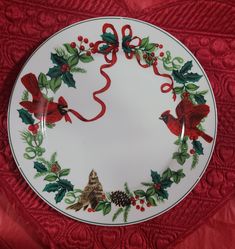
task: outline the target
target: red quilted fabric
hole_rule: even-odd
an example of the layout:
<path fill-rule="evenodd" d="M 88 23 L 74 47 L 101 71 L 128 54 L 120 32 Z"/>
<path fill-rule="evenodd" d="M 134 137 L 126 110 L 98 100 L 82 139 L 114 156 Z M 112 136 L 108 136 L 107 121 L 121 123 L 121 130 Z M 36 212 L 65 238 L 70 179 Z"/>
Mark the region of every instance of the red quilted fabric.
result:
<path fill-rule="evenodd" d="M 189 233 L 194 230 L 223 205 L 235 191 L 235 62 L 235 2 L 231 0 L 164 0 L 147 0 L 143 1 L 123 0 L 36 0 L 0 0 L 0 163 L 0 210 L 5 214 L 0 221 L 0 248 L 4 248 L 84 249 L 165 249 L 172 248 Z M 66 26 L 78 21 L 93 17 L 117 15 L 137 18 L 149 22 L 165 29 L 184 43 L 197 57 L 206 71 L 213 87 L 217 103 L 219 121 L 217 142 L 213 156 L 204 176 L 194 190 L 178 205 L 164 214 L 152 220 L 141 224 L 124 227 L 99 227 L 78 222 L 64 216 L 55 211 L 42 201 L 29 187 L 20 174 L 13 160 L 10 150 L 7 135 L 7 109 L 10 93 L 17 75 L 23 64 L 35 48 L 53 33 Z M 16 235 L 26 229 L 29 236 L 27 241 Z M 8 215 L 12 217 L 15 222 L 9 230 L 7 230 Z M 19 223 L 21 228 L 17 227 Z"/>

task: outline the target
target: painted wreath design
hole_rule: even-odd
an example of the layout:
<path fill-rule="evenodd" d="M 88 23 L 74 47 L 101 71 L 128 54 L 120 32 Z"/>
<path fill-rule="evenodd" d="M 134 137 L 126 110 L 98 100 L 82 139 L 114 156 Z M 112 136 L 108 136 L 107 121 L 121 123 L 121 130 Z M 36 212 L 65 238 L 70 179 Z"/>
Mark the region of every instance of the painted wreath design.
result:
<path fill-rule="evenodd" d="M 204 154 L 202 143 L 197 139 L 202 138 L 206 142 L 210 143 L 213 139 L 203 130 L 203 122 L 210 110 L 205 98 L 207 90 L 198 91 L 199 87 L 198 83 L 202 76 L 191 71 L 193 66 L 192 61 L 184 62 L 181 57 L 172 58 L 169 51 L 163 52 L 163 44 L 151 43 L 148 37 L 142 38 L 134 36 L 130 25 L 124 25 L 121 31 L 123 40 L 120 44 L 116 28 L 111 24 L 105 23 L 102 28 L 101 40 L 90 43 L 88 39 L 78 35 L 78 42 L 65 43 L 51 54 L 51 60 L 54 65 L 48 70 L 47 75 L 41 72 L 37 78 L 33 73 L 26 74 L 20 79 L 25 88 L 20 104 L 22 108 L 18 110 L 22 122 L 29 127 L 21 133 L 22 138 L 27 145 L 25 149 L 24 158 L 30 160 L 34 160 L 33 164 L 36 171 L 35 178 L 43 176 L 43 180 L 48 182 L 42 191 L 55 193 L 55 202 L 59 203 L 64 199 L 68 209 L 78 211 L 82 209 L 92 213 L 102 211 L 105 216 L 110 213 L 113 205 L 118 207 L 112 217 L 113 222 L 122 212 L 124 221 L 127 222 L 128 214 L 132 206 L 143 213 L 146 209 L 157 205 L 168 198 L 168 189 L 174 183 L 178 184 L 185 175 L 182 168 L 176 171 L 169 168 L 160 174 L 155 171 L 151 170 L 151 181 L 141 184 L 146 188 L 130 191 L 126 182 L 123 190 L 115 190 L 109 194 L 104 191 L 96 172 L 92 170 L 89 176 L 88 184 L 83 190 L 76 188 L 66 177 L 70 172 L 69 168 L 63 169 L 56 158 L 55 152 L 48 161 L 43 156 L 45 149 L 43 143 L 44 136 L 43 129 L 48 128 L 54 128 L 62 119 L 71 123 L 70 113 L 83 122 L 92 122 L 102 117 L 106 111 L 106 105 L 98 95 L 108 90 L 111 84 L 111 80 L 105 69 L 112 67 L 116 64 L 118 51 L 121 47 L 128 60 L 135 59 L 142 68 L 152 68 L 155 75 L 164 77 L 167 81 L 160 86 L 161 93 L 171 93 L 174 102 L 178 96 L 181 100 L 176 107 L 176 118 L 167 109 L 159 118 L 165 123 L 170 132 L 177 137 L 176 143 L 178 150 L 171 156 L 182 166 L 188 159 L 192 157 L 192 169 L 196 166 L 199 160 L 199 156 Z M 94 53 L 104 56 L 105 64 L 101 65 L 100 72 L 105 80 L 105 86 L 93 93 L 93 99 L 101 106 L 101 110 L 95 117 L 88 119 L 74 109 L 70 109 L 66 100 L 61 96 L 58 100 L 54 100 L 53 94 L 59 90 L 62 84 L 75 88 L 76 84 L 73 77 L 73 73 L 86 73 L 86 70 L 80 67 L 81 64 L 92 63 Z M 160 74 L 158 66 L 161 62 L 166 72 Z"/>

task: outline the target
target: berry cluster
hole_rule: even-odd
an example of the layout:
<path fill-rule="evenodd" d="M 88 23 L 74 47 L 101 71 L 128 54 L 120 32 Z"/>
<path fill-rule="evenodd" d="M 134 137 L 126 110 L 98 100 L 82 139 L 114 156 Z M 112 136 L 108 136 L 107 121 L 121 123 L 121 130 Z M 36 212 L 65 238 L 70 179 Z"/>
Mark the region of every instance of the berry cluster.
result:
<path fill-rule="evenodd" d="M 150 203 L 145 201 L 144 199 L 140 199 L 138 195 L 134 196 L 136 197 L 131 197 L 131 202 L 132 206 L 135 206 L 137 210 L 138 210 L 142 212 L 144 212 L 146 207 L 151 207 L 151 204 Z"/>
<path fill-rule="evenodd" d="M 39 124 L 38 123 L 36 124 L 29 125 L 28 130 L 32 132 L 32 134 L 37 134 L 39 128 Z"/>
<path fill-rule="evenodd" d="M 92 53 L 95 53 L 95 50 L 93 49 L 94 45 L 94 43 L 90 42 L 90 44 L 88 38 L 83 38 L 83 36 L 79 35 L 77 39 L 78 39 L 79 44 L 77 45 L 75 42 L 71 42 L 70 44 L 71 48 L 76 48 L 81 52 L 85 51 L 87 56 L 91 56 Z M 88 43 L 88 48 L 87 46 Z"/>
<path fill-rule="evenodd" d="M 157 62 L 157 61 L 159 57 L 163 57 L 164 56 L 164 52 L 159 52 L 161 53 L 157 54 L 154 52 L 148 53 L 150 52 L 145 51 L 144 53 L 143 51 L 143 57 L 146 61 L 146 62 L 150 63 Z M 158 45 L 160 44 L 155 44 L 157 50 L 158 49 L 162 49 L 163 47 L 163 45 L 162 44 Z"/>

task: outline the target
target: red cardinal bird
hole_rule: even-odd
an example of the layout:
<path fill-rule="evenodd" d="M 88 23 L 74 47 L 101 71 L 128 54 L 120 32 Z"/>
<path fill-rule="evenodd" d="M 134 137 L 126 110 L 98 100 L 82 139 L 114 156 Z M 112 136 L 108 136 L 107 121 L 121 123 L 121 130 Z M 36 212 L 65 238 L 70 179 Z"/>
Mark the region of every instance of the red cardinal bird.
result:
<path fill-rule="evenodd" d="M 21 105 L 31 113 L 33 113 L 36 118 L 40 120 L 45 120 L 45 122 L 51 124 L 59 121 L 64 117 L 66 122 L 68 122 L 72 123 L 71 119 L 68 114 L 68 112 L 69 112 L 73 113 L 76 117 L 82 120 L 83 120 L 83 118 L 80 114 L 73 110 L 69 109 L 67 103 L 63 97 L 58 98 L 58 103 L 53 102 L 46 99 L 41 92 L 38 83 L 37 79 L 35 75 L 31 73 L 29 73 L 22 77 L 21 80 L 26 89 L 31 93 L 32 97 L 32 101 L 24 101 L 20 102 L 20 106 Z"/>
<path fill-rule="evenodd" d="M 191 139 L 196 140 L 200 135 L 206 142 L 211 143 L 213 139 L 213 138 L 197 128 L 198 125 L 200 124 L 201 120 L 207 116 L 210 110 L 208 105 L 203 104 L 195 105 L 188 99 L 188 96 L 185 96 L 182 100 L 177 106 L 176 108 L 176 112 L 177 118 L 176 118 L 171 114 L 169 109 L 161 114 L 160 119 L 164 121 L 166 124 L 168 128 L 173 134 L 177 136 L 181 135 L 184 125 L 184 136 L 188 136 Z"/>

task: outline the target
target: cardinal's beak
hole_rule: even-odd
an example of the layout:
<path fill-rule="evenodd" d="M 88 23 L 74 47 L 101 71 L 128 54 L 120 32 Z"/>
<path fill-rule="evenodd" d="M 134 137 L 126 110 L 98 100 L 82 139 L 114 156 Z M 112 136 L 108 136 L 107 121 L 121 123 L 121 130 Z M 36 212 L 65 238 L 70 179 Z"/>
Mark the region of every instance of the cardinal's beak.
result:
<path fill-rule="evenodd" d="M 159 119 L 162 120 L 164 119 L 160 116 Z"/>

